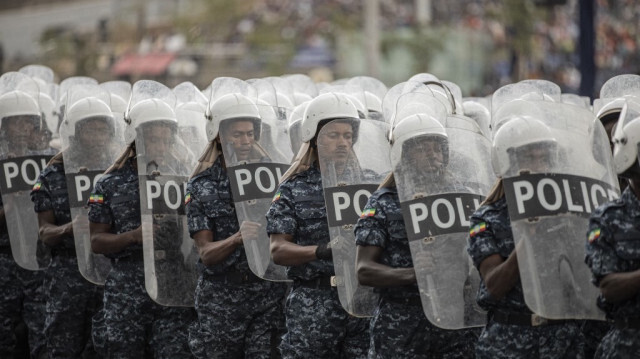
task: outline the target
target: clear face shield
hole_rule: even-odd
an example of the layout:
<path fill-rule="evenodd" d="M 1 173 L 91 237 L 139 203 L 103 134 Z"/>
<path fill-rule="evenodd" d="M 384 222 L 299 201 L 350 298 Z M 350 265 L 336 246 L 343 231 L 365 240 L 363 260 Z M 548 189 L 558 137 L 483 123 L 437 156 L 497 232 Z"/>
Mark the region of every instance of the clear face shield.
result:
<path fill-rule="evenodd" d="M 249 162 L 261 159 L 264 155 L 256 150 L 257 139 L 260 135 L 255 124 L 255 120 L 251 119 L 236 119 L 223 121 L 220 126 L 220 137 L 222 145 L 225 146 L 225 152 L 231 154 L 230 157 L 234 163 L 243 162 Z"/>
<path fill-rule="evenodd" d="M 18 115 L 6 117 L 2 119 L 2 129 L 0 133 L 2 141 L 3 152 L 11 153 L 15 156 L 23 156 L 27 155 L 32 151 L 37 151 L 42 149 L 41 137 L 42 137 L 40 124 L 41 120 L 40 116 L 26 115 Z"/>
<path fill-rule="evenodd" d="M 170 122 L 157 121 L 146 123 L 139 126 L 136 130 L 138 136 L 136 142 L 137 152 L 144 160 L 142 164 L 147 168 L 143 169 L 139 168 L 140 173 L 150 174 L 157 172 L 164 174 L 169 174 L 178 173 L 179 161 L 176 137 L 176 125 Z M 138 163 L 141 164 L 139 158 Z"/>
<path fill-rule="evenodd" d="M 338 178 L 346 169 L 354 167 L 353 171 L 360 166 L 353 150 L 353 146 L 357 139 L 358 128 L 356 120 L 348 119 L 334 119 L 322 126 L 318 133 L 316 141 L 318 151 L 324 153 L 324 160 L 321 167 L 328 169 L 335 169 Z"/>
<path fill-rule="evenodd" d="M 510 162 L 519 164 L 519 173 L 536 173 L 553 172 L 557 166 L 558 162 L 557 146 L 555 142 L 551 141 L 542 141 L 514 148 L 508 150 Z M 513 173 L 509 173 L 508 175 L 513 175 Z"/>

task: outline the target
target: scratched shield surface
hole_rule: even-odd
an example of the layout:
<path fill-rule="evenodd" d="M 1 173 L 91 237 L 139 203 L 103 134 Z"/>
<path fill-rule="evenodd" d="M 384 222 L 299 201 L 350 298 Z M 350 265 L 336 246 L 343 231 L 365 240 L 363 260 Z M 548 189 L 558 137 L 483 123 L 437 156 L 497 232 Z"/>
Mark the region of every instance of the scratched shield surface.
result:
<path fill-rule="evenodd" d="M 481 203 L 495 179 L 490 166 L 490 155 L 491 145 L 475 122 L 470 118 L 458 115 L 448 115 L 443 124 L 446 135 L 441 132 L 422 131 L 393 145 L 391 159 L 404 218 L 423 308 L 427 319 L 436 326 L 447 329 L 457 329 L 484 325 L 486 314 L 477 306 L 475 298 L 481 279 L 465 250 L 467 237 L 469 233 L 469 217 Z"/>
<path fill-rule="evenodd" d="M 519 101 L 518 106 L 511 106 L 510 114 L 514 119 L 508 121 L 525 121 L 540 128 L 535 134 L 527 134 L 525 144 L 496 151 L 494 166 L 504 179 L 504 186 L 517 253 L 521 280 L 527 305 L 533 312 L 547 318 L 558 319 L 603 319 L 603 314 L 596 306 L 598 290 L 591 282 L 591 274 L 584 262 L 584 240 L 590 214 L 599 205 L 618 197 L 619 193 L 617 178 L 613 170 L 608 141 L 603 127 L 589 110 L 572 105 L 547 101 Z M 510 129 L 508 122 L 501 126 Z M 506 138 L 517 138 L 509 133 Z M 540 137 L 534 143 L 531 137 Z"/>
<path fill-rule="evenodd" d="M 336 277 L 335 282 L 341 304 L 346 311 L 355 316 L 364 317 L 371 316 L 378 304 L 378 296 L 373 287 L 363 286 L 358 283 L 355 267 L 356 249 L 355 235 L 353 229 L 365 206 L 369 197 L 379 186 L 382 181 L 391 170 L 389 159 L 389 144 L 386 138 L 387 124 L 370 120 L 354 120 L 347 122 L 340 120 L 334 120 L 323 126 L 318 135 L 318 154 L 321 171 L 334 266 Z"/>

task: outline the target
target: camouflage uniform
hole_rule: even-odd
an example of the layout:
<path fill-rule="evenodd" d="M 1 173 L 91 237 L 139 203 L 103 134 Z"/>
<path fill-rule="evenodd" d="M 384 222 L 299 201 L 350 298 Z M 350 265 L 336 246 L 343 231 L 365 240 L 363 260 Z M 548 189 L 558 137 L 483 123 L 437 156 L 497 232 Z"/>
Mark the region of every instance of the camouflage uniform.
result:
<path fill-rule="evenodd" d="M 285 304 L 285 312 L 287 332 L 283 337 L 280 347 L 283 358 L 365 358 L 369 345 L 368 319 L 351 317 L 341 306 L 336 288 L 309 288 L 301 285 L 302 282 L 335 275 L 332 260 L 316 260 L 302 265 L 286 267 L 287 276 L 295 282 Z M 267 233 L 272 234 L 292 234 L 295 243 L 302 246 L 316 245 L 329 242 L 329 232 L 320 171 L 315 163 L 308 170 L 298 174 L 281 184 L 267 215 Z"/>
<path fill-rule="evenodd" d="M 103 310 L 94 317 L 93 338 L 96 348 L 103 352 L 108 358 L 140 358 L 145 356 L 145 350 L 150 351 L 154 358 L 190 358 L 191 354 L 188 348 L 187 337 L 188 326 L 194 318 L 193 308 L 164 307 L 152 301 L 146 291 L 142 250 L 142 244 L 134 244 L 117 253 L 106 255 L 112 259 L 112 268 L 105 282 Z M 118 234 L 133 230 L 141 225 L 139 186 L 138 175 L 133 163 L 134 159 L 130 159 L 123 167 L 100 178 L 92 195 L 94 199 L 90 202 L 89 221 L 95 223 L 110 224 L 112 233 Z"/>
<path fill-rule="evenodd" d="M 382 298 L 371 323 L 371 348 L 379 358 L 391 358 L 401 353 L 403 358 L 472 358 L 478 333 L 477 329 L 459 330 L 447 330 L 436 327 L 429 322 L 424 313 L 417 284 L 378 290 Z M 372 209 L 374 215 L 360 218 L 355 229 L 357 246 L 377 246 L 383 250 L 379 262 L 393 268 L 413 268 L 413 263 L 396 187 L 379 189 L 371 195 L 365 208 L 370 214 Z"/>
<path fill-rule="evenodd" d="M 560 324 L 553 324 L 534 327 L 523 325 L 498 323 L 489 314 L 489 320 L 478 341 L 476 349 L 476 358 L 583 358 L 583 338 L 578 321 L 567 321 Z M 499 254 L 505 261 L 515 248 L 506 200 L 504 197 L 494 203 L 481 206 L 470 218 L 470 227 L 474 228 L 482 223 L 486 224 L 483 230 L 469 237 L 467 250 L 478 270 L 483 260 L 492 255 Z M 483 279 L 481 283 L 477 298 L 478 304 L 484 309 L 490 312 L 510 313 L 528 315 L 533 314 L 525 304 L 522 286 L 519 281 L 500 301 L 491 298 Z"/>
<path fill-rule="evenodd" d="M 50 358 L 69 358 L 78 357 L 82 355 L 92 357 L 96 355 L 90 338 L 91 328 L 91 317 L 98 311 L 101 304 L 101 288 L 85 280 L 79 272 L 73 235 L 69 235 L 62 239 L 61 243 L 55 247 L 51 248 L 52 262 L 46 270 L 45 287 L 47 292 L 46 307 L 46 315 L 44 331 L 47 345 L 47 349 Z M 56 163 L 49 166 L 42 171 L 31 193 L 31 199 L 34 203 L 34 208 L 36 213 L 54 211 L 55 225 L 60 226 L 71 222 L 69 202 L 63 163 Z"/>
<path fill-rule="evenodd" d="M 201 272 L 196 291 L 196 309 L 199 318 L 191 327 L 189 333 L 190 348 L 197 358 L 269 358 L 279 342 L 278 331 L 284 321 L 282 304 L 286 288 L 285 284 L 261 280 L 250 271 L 244 249 L 240 246 L 220 263 L 206 268 L 201 262 L 197 263 Z M 186 206 L 189 230 L 192 236 L 202 230 L 213 231 L 213 241 L 224 240 L 240 230 L 231 193 L 229 179 L 219 157 L 210 168 L 195 176 L 188 183 L 187 192 L 190 199 Z"/>
<path fill-rule="evenodd" d="M 19 267 L 12 257 L 9 238 L 5 221 L 0 224 L 0 286 L 2 290 L 0 294 L 0 358 L 17 358 L 17 339 L 14 333 L 16 326 L 23 320 L 28 328 L 28 338 L 31 357 L 36 358 L 46 355 L 45 338 L 43 332 L 44 323 L 45 301 L 43 285 L 44 271 L 30 271 Z M 0 208 L 2 208 L 2 200 L 0 196 Z"/>
<path fill-rule="evenodd" d="M 598 286 L 601 280 L 609 274 L 639 271 L 640 265 L 640 202 L 629 186 L 619 199 L 600 206 L 591 216 L 589 225 L 588 240 L 586 247 L 586 262 L 593 274 L 593 283 Z M 596 354 L 596 358 L 640 358 L 640 329 L 638 325 L 640 318 L 640 292 L 636 292 L 634 297 L 621 303 L 609 303 L 601 294 L 598 299 L 598 306 L 606 313 L 608 318 L 616 322 L 602 340 Z M 625 320 L 634 321 L 637 324 L 625 328 L 620 323 Z"/>

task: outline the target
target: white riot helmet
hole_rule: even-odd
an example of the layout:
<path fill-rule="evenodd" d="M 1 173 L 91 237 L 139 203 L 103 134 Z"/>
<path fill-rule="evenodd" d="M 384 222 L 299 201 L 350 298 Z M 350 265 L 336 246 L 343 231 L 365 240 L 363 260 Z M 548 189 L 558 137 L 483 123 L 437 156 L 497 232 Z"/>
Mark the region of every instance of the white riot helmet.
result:
<path fill-rule="evenodd" d="M 620 121 L 617 125 L 614 133 L 612 137 L 612 142 L 614 143 L 613 158 L 614 166 L 617 174 L 621 175 L 631 168 L 638 160 L 638 146 L 640 143 L 640 103 L 631 100 L 625 102 L 620 115 Z"/>
<path fill-rule="evenodd" d="M 316 97 L 310 102 L 305 110 L 301 128 L 302 142 L 310 142 L 316 136 L 320 122 L 337 119 L 347 119 L 353 121 L 357 126 L 359 119 L 359 115 L 356 107 L 346 94 L 338 93 L 326 93 Z M 354 144 L 356 141 L 357 131 L 354 130 Z"/>
<path fill-rule="evenodd" d="M 168 104 L 160 99 L 153 98 L 151 99 L 147 99 L 137 103 L 130 109 L 125 119 L 127 123 L 127 127 L 125 131 L 125 140 L 128 145 L 134 142 L 136 137 L 136 129 L 142 125 L 151 122 L 162 122 L 177 127 L 177 121 L 175 113 L 172 107 Z"/>
<path fill-rule="evenodd" d="M 210 114 L 206 127 L 207 139 L 210 143 L 219 135 L 220 127 L 223 121 L 242 119 L 246 119 L 251 120 L 254 124 L 254 136 L 256 141 L 260 139 L 261 121 L 259 111 L 254 102 L 248 97 L 238 93 L 224 95 L 212 104 L 209 110 Z"/>
<path fill-rule="evenodd" d="M 438 119 L 426 113 L 419 113 L 408 116 L 402 119 L 394 128 L 391 135 L 391 143 L 393 147 L 392 153 L 396 154 L 405 152 L 404 144 L 408 141 L 423 138 L 435 139 L 440 143 L 443 156 L 443 164 L 446 168 L 449 159 L 448 142 L 448 136 L 444 127 Z M 397 151 L 399 147 L 400 152 Z"/>
<path fill-rule="evenodd" d="M 0 96 L 0 130 L 2 130 L 2 123 L 5 118 L 16 116 L 26 116 L 33 117 L 35 123 L 36 121 L 38 128 L 41 124 L 41 111 L 37 101 L 30 95 L 22 91 L 12 91 Z"/>
<path fill-rule="evenodd" d="M 551 130 L 542 122 L 534 118 L 521 116 L 513 118 L 506 122 L 498 129 L 493 138 L 492 155 L 492 163 L 494 171 L 497 177 L 502 177 L 510 171 L 511 167 L 515 165 L 520 151 L 525 151 L 534 147 L 544 148 L 550 155 L 555 156 L 558 149 L 556 140 L 552 134 Z"/>
<path fill-rule="evenodd" d="M 75 136 L 79 124 L 84 121 L 93 118 L 101 118 L 105 119 L 109 126 L 112 137 L 114 134 L 113 117 L 111 109 L 106 103 L 101 100 L 94 97 L 88 97 L 76 102 L 70 106 L 66 113 L 64 121 L 66 133 L 69 137 Z"/>

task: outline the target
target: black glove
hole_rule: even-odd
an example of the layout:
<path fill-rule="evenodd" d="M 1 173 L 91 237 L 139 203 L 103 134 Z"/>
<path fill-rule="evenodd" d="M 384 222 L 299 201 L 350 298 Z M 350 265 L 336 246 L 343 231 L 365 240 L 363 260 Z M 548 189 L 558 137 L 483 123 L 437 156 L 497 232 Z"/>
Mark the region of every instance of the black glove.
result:
<path fill-rule="evenodd" d="M 316 249 L 315 254 L 318 259 L 331 260 L 332 258 L 332 251 L 330 246 L 330 242 L 326 242 L 328 243 L 319 244 Z"/>

